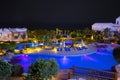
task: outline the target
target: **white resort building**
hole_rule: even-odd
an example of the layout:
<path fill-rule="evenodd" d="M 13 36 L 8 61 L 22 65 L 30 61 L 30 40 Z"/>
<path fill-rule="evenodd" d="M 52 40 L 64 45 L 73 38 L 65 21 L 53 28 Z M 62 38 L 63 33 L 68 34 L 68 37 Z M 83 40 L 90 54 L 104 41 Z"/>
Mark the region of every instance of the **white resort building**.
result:
<path fill-rule="evenodd" d="M 21 42 L 22 41 L 26 41 L 28 38 L 27 32 L 27 28 L 0 28 L 0 41 L 17 41 Z"/>
<path fill-rule="evenodd" d="M 120 17 L 119 17 L 117 18 L 116 19 L 116 23 L 115 24 L 113 23 L 94 23 L 92 26 L 92 30 L 99 31 L 104 31 L 105 28 L 109 28 L 111 32 L 112 31 L 118 31 L 120 34 Z"/>

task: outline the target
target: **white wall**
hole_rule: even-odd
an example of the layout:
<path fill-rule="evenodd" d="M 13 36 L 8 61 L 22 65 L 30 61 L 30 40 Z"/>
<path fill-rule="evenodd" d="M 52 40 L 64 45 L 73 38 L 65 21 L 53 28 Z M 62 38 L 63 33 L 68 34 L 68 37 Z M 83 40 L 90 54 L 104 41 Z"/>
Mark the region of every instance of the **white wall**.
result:
<path fill-rule="evenodd" d="M 111 23 L 94 23 L 92 26 L 92 30 L 99 31 L 104 31 L 105 28 L 110 28 L 111 31 L 114 31 L 113 25 L 115 24 Z"/>
<path fill-rule="evenodd" d="M 116 19 L 116 24 L 120 25 L 120 17 L 119 17 L 117 18 Z"/>

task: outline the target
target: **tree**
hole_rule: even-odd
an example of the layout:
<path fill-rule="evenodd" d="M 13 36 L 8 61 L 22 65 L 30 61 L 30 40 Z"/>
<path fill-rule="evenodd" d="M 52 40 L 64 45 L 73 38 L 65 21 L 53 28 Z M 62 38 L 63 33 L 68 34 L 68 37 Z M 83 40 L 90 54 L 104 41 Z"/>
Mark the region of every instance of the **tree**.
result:
<path fill-rule="evenodd" d="M 115 59 L 116 59 L 119 64 L 120 62 L 120 47 L 118 47 L 113 50 L 113 55 Z"/>
<path fill-rule="evenodd" d="M 59 40 L 61 36 L 59 34 L 57 35 L 56 36 L 56 43 L 58 43 L 58 39 Z"/>
<path fill-rule="evenodd" d="M 71 37 L 73 38 L 77 37 L 77 36 L 76 32 L 71 32 Z"/>
<path fill-rule="evenodd" d="M 0 76 L 4 79 L 2 80 L 6 80 L 6 78 L 8 78 L 11 74 L 12 73 L 11 68 L 12 68 L 10 64 L 5 62 L 0 61 Z"/>
<path fill-rule="evenodd" d="M 95 41 L 100 42 L 104 39 L 103 38 L 101 31 L 97 31 L 97 33 L 96 31 L 94 37 Z"/>
<path fill-rule="evenodd" d="M 6 43 L 0 44 L 0 50 L 4 50 L 8 52 L 13 52 L 15 47 L 16 47 L 16 43 L 14 42 L 9 42 L 11 43 Z"/>
<path fill-rule="evenodd" d="M 50 73 L 50 78 L 51 76 L 51 75 L 55 77 L 58 71 L 58 65 L 54 59 L 50 59 L 49 62 L 50 63 L 49 67 Z"/>
<path fill-rule="evenodd" d="M 85 37 L 85 35 L 90 33 L 90 29 L 89 28 L 84 28 L 86 29 L 83 29 L 82 33 Z"/>
<path fill-rule="evenodd" d="M 104 31 L 104 36 L 108 38 L 110 33 L 110 28 L 105 28 Z"/>
<path fill-rule="evenodd" d="M 14 50 L 16 46 L 16 42 L 10 42 L 7 46 L 7 50 L 8 48 L 7 52 L 14 52 Z"/>
<path fill-rule="evenodd" d="M 119 41 L 118 39 L 117 44 L 120 44 L 120 40 Z"/>
<path fill-rule="evenodd" d="M 53 75 L 54 76 L 57 74 L 58 70 L 58 66 L 55 60 L 51 59 L 50 60 L 38 59 L 37 61 L 30 66 L 28 71 L 28 75 L 26 79 L 29 80 L 42 80 L 46 79 L 44 80 L 51 79 Z"/>

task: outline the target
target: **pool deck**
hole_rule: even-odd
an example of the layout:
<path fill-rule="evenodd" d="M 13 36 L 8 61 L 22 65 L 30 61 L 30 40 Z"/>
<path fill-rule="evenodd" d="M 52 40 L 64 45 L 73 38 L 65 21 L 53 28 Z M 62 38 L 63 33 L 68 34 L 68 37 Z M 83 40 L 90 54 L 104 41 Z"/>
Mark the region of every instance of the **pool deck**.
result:
<path fill-rule="evenodd" d="M 70 51 L 66 51 L 64 50 L 60 51 L 48 50 L 44 49 L 39 52 L 36 52 L 32 54 L 38 53 L 37 54 L 39 53 L 42 54 L 40 53 L 45 54 L 53 55 L 64 56 L 79 56 L 92 54 L 97 52 L 97 49 L 95 45 L 93 44 L 88 44 L 87 47 L 87 49 L 78 50 L 73 48 L 70 48 Z"/>
<path fill-rule="evenodd" d="M 98 51 L 107 50 L 108 51 L 112 50 L 116 47 L 120 45 L 115 44 L 111 44 L 99 43 L 90 43 L 92 44 L 88 44 L 84 47 L 86 48 L 81 48 L 77 46 L 71 47 L 72 48 L 68 47 L 67 48 L 63 47 L 57 47 L 51 48 L 53 47 L 49 48 L 45 48 L 37 47 L 36 49 L 34 48 L 30 48 L 26 49 L 29 51 L 25 51 L 25 53 L 23 51 L 23 54 L 45 54 L 51 55 L 62 56 L 80 56 L 92 54 L 97 52 Z"/>

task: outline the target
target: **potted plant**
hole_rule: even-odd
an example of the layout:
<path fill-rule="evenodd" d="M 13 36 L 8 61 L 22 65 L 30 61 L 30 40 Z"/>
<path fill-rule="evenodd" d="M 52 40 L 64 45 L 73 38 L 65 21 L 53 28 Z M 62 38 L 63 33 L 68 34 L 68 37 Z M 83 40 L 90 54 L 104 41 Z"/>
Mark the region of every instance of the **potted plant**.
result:
<path fill-rule="evenodd" d="M 28 75 L 26 79 L 27 80 L 49 80 L 47 79 L 51 80 L 52 76 L 55 76 L 57 74 L 58 70 L 58 65 L 55 60 L 51 59 L 50 60 L 38 59 L 37 61 L 30 66 L 28 71 Z"/>

